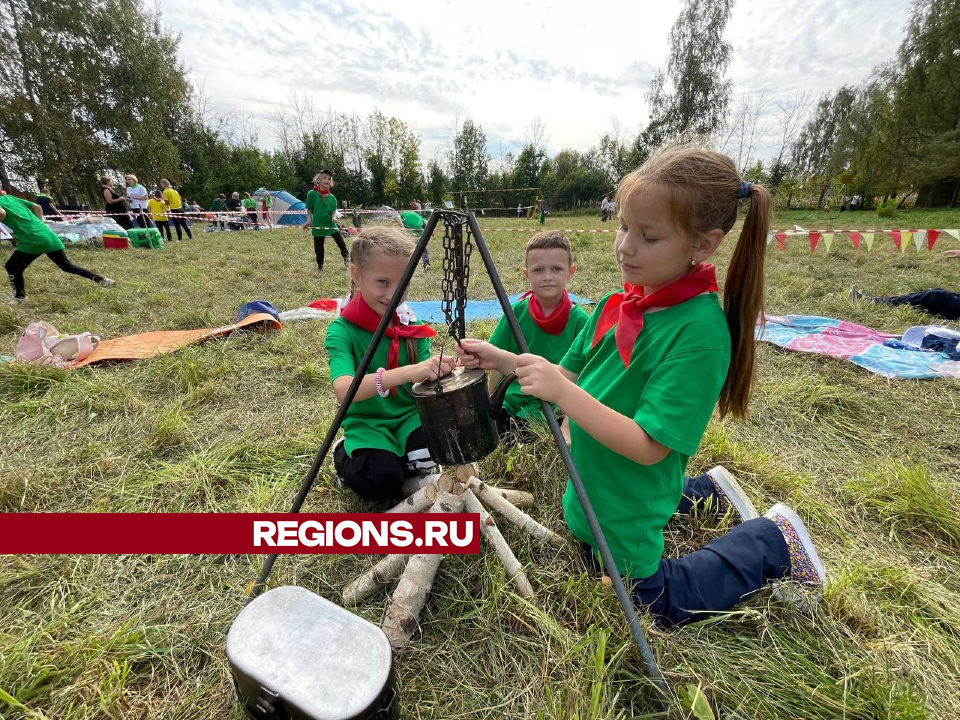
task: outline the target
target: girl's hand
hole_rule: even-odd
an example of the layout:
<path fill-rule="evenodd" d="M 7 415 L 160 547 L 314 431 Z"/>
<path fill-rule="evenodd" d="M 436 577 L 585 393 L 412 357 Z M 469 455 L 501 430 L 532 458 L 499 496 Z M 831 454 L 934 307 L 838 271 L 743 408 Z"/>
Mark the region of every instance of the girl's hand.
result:
<path fill-rule="evenodd" d="M 455 349 L 461 365 L 469 369 L 476 368 L 487 370 L 497 370 L 500 350 L 487 342 L 474 339 L 465 339 L 455 344 Z"/>
<path fill-rule="evenodd" d="M 517 359 L 516 372 L 523 394 L 531 395 L 551 403 L 559 404 L 559 399 L 569 382 L 563 375 L 558 367 L 544 358 L 536 355 L 528 354 L 520 354 Z"/>
<path fill-rule="evenodd" d="M 439 356 L 433 356 L 422 362 L 409 367 L 409 382 L 416 383 L 431 380 L 435 380 L 450 373 L 454 365 L 454 360 L 449 357 L 445 357 L 441 360 Z"/>
<path fill-rule="evenodd" d="M 947 250 L 943 252 L 944 256 L 948 258 L 960 258 L 960 250 Z"/>

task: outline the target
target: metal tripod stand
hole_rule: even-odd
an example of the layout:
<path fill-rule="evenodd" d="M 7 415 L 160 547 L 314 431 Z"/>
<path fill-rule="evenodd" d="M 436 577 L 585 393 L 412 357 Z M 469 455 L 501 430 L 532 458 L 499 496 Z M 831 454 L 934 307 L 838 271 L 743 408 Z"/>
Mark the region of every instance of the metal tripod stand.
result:
<path fill-rule="evenodd" d="M 372 360 L 373 355 L 402 299 L 439 221 L 443 219 L 453 224 L 466 223 L 480 253 L 487 272 L 513 336 L 521 353 L 529 351 L 495 265 L 472 212 L 464 213 L 435 209 L 427 223 L 368 347 L 356 370 L 354 377 L 292 504 L 290 512 L 296 513 L 300 511 Z M 668 708 L 672 696 L 641 627 L 637 613 L 618 570 L 563 436 L 551 405 L 541 399 L 541 405 L 552 435 L 599 548 L 603 566 L 610 578 L 649 677 L 664 709 Z M 248 595 L 247 602 L 251 601 L 261 593 L 278 555 L 272 554 L 266 558 L 260 574 Z"/>

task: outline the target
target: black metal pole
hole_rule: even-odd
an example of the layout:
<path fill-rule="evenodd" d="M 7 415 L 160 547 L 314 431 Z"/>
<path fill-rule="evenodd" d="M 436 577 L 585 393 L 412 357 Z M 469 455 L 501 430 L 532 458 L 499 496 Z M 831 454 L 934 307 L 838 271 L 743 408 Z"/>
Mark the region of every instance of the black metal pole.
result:
<path fill-rule="evenodd" d="M 670 705 L 671 693 L 645 636 L 637 614 L 601 529 L 595 512 L 585 490 L 552 408 L 548 402 L 541 400 L 541 406 L 593 535 L 597 542 L 603 564 L 612 582 L 622 609 L 627 619 L 634 641 L 637 646 L 649 677 L 657 690 L 659 698 L 665 709 Z M 521 354 L 529 351 L 507 295 L 474 215 L 471 211 L 468 215 L 469 225 L 502 309 Z"/>
<path fill-rule="evenodd" d="M 289 512 L 294 514 L 299 512 L 309 492 L 322 464 L 367 371 L 377 348 L 385 333 L 389 323 L 400 304 L 441 215 L 441 211 L 434 210 L 427 222 L 388 306 L 358 367 L 351 383 L 328 430 L 314 461 L 303 480 Z M 266 558 L 259 577 L 251 589 L 246 602 L 250 602 L 260 594 L 278 556 L 272 553 Z"/>

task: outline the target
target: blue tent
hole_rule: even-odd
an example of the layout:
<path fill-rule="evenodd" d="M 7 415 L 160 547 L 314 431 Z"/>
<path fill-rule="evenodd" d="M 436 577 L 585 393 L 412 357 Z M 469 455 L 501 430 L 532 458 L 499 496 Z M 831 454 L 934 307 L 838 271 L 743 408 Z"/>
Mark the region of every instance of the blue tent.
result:
<path fill-rule="evenodd" d="M 271 198 L 271 219 L 275 225 L 284 226 L 296 226 L 303 225 L 307 220 L 305 203 L 284 190 L 269 191 Z M 261 199 L 265 190 L 261 188 L 252 194 L 259 208 Z M 279 214 L 280 212 L 301 211 L 288 214 Z"/>

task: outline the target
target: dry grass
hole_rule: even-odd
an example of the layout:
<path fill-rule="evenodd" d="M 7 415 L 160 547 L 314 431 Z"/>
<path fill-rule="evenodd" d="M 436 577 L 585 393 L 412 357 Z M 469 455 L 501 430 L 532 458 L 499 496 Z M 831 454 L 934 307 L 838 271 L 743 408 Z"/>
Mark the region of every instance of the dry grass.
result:
<path fill-rule="evenodd" d="M 786 610 L 765 593 L 730 613 L 671 633 L 650 630 L 651 643 L 670 682 L 688 698 L 676 712 L 680 717 L 697 687 L 720 718 L 953 718 L 960 708 L 960 511 L 956 484 L 960 471 L 956 382 L 887 381 L 841 361 L 761 347 L 760 381 L 747 422 L 712 422 L 691 471 L 722 462 L 738 475 L 758 506 L 786 499 L 808 520 L 834 583 L 822 603 L 807 614 Z M 270 335 L 251 334 L 203 344 L 157 360 L 68 372 L 0 365 L 0 509 L 7 511 L 285 511 L 335 411 L 322 346 L 325 323 L 302 321 Z M 259 569 L 259 557 L 153 556 L 31 556 L 0 558 L 0 718 L 242 718 L 233 701 L 221 630 L 241 608 L 244 591 Z M 447 558 L 423 616 L 422 636 L 397 661 L 404 718 L 625 718 L 658 716 L 614 596 L 587 576 L 574 550 L 546 550 L 505 529 L 539 594 L 534 603 L 515 596 L 492 556 Z M 197 327 L 229 321 L 244 301 L 264 298 L 285 309 L 346 291 L 347 277 L 332 268 L 316 277 L 306 235 L 290 232 L 204 235 L 161 252 L 69 250 L 73 260 L 119 280 L 109 293 L 37 261 L 27 272 L 29 305 L 0 309 L 0 353 L 11 353 L 19 332 L 30 320 L 45 319 L 66 331 L 92 330 L 107 337 L 150 329 Z M 945 263 L 937 253 L 898 252 L 880 238 L 870 254 L 838 240 L 829 255 L 794 242 L 768 255 L 768 311 L 831 315 L 892 332 L 930 320 L 917 312 L 848 300 L 852 286 L 883 293 L 938 286 L 960 288 L 960 262 Z M 544 438 L 530 446 L 500 450 L 482 464 L 485 475 L 538 494 L 537 518 L 562 533 L 563 467 Z M 301 585 L 332 600 L 370 561 L 352 556 L 282 557 L 270 582 Z M 609 236 L 583 233 L 573 237 L 579 269 L 570 290 L 594 299 L 618 284 Z M 480 221 L 509 291 L 520 291 L 524 233 L 496 231 L 516 221 Z M 328 462 L 305 506 L 314 512 L 370 509 L 333 486 Z M 667 553 L 686 552 L 723 530 L 694 519 L 670 526 Z M 956 228 L 958 215 L 911 213 L 891 222 L 860 212 L 858 225 Z M 799 213 L 778 219 L 778 227 L 848 227 L 851 219 Z M 409 294 L 413 300 L 439 297 L 439 276 L 418 274 Z M 493 297 L 477 257 L 470 296 Z M 556 217 L 547 226 L 601 228 L 595 218 Z M 377 623 L 386 604 L 382 594 L 361 607 L 359 613 Z M 492 323 L 476 323 L 472 334 L 488 333 Z M 727 245 L 717 260 L 722 271 L 731 253 Z"/>

